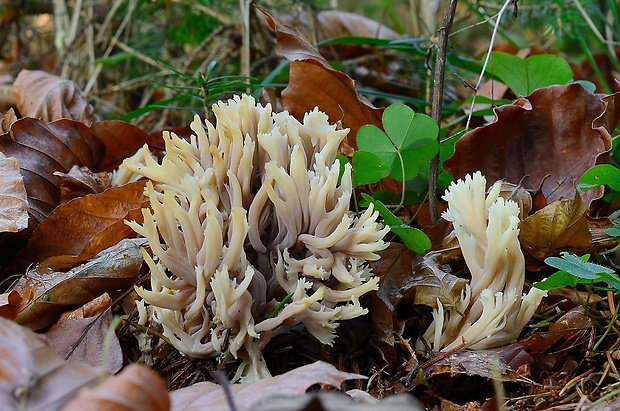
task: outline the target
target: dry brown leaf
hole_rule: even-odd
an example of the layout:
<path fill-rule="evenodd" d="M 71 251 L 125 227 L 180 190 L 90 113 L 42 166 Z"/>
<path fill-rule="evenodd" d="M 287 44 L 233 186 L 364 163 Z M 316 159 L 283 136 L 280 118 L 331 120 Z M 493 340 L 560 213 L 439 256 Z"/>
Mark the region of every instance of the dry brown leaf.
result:
<path fill-rule="evenodd" d="M 45 122 L 55 121 L 64 118 L 78 121 L 87 124 L 99 120 L 93 108 L 83 97 L 81 91 L 73 81 L 58 77 L 43 71 L 22 70 L 18 75 L 15 81 L 13 90 L 16 98 L 18 110 L 25 117 L 39 118 Z"/>
<path fill-rule="evenodd" d="M 29 213 L 28 215 L 29 207 L 26 188 L 23 181 L 18 161 L 14 158 L 7 158 L 0 151 L 0 232 L 17 232 L 28 228 Z"/>
<path fill-rule="evenodd" d="M 87 365 L 73 362 L 66 362 L 56 355 L 48 345 L 44 336 L 38 334 L 7 319 L 0 317 L 0 385 L 0 402 L 3 411 L 31 410 L 50 411 L 58 410 L 63 403 L 82 387 L 95 384 L 101 375 L 100 371 Z"/>
<path fill-rule="evenodd" d="M 14 290 L 6 293 L 0 294 L 0 316 L 8 319 L 13 320 L 17 317 L 22 299 L 18 292 Z"/>
<path fill-rule="evenodd" d="M 94 367 L 105 366 L 110 373 L 115 374 L 123 367 L 123 354 L 117 336 L 113 331 L 108 346 L 104 345 L 106 334 L 110 333 L 113 320 L 111 308 L 112 300 L 108 294 L 104 293 L 99 297 L 91 301 L 74 311 L 63 313 L 59 319 L 45 334 L 50 345 L 58 355 L 65 359 L 88 364 Z"/>
<path fill-rule="evenodd" d="M 582 201 L 579 193 L 575 191 L 573 200 L 556 200 L 525 219 L 520 226 L 519 239 L 524 250 L 534 257 L 541 261 L 550 256 L 556 255 L 561 251 L 569 251 L 580 254 L 588 251 L 592 245 L 592 239 L 586 214 L 589 208 Z"/>
<path fill-rule="evenodd" d="M 317 107 L 328 115 L 331 123 L 341 122 L 342 127 L 350 129 L 346 142 L 347 146 L 340 147 L 348 156 L 356 146 L 355 139 L 358 129 L 364 124 L 373 124 L 382 128 L 381 117 L 384 109 L 375 108 L 357 93 L 352 79 L 345 74 L 332 68 L 329 64 L 304 36 L 298 30 L 279 23 L 263 11 L 271 28 L 276 32 L 278 50 L 291 62 L 289 84 L 282 93 L 282 102 L 284 109 L 301 121 L 305 113 Z"/>
<path fill-rule="evenodd" d="M 425 409 L 412 395 L 406 394 L 389 396 L 383 399 L 379 400 L 364 391 L 352 390 L 346 393 L 334 392 L 325 392 L 311 393 L 293 396 L 280 394 L 280 395 L 267 399 L 252 407 L 252 411 L 311 411 L 315 410 L 328 411 L 422 411 Z M 356 399 L 363 397 L 359 401 Z"/>
<path fill-rule="evenodd" d="M 92 388 L 84 388 L 80 390 L 75 398 L 65 404 L 59 411 L 167 411 L 171 408 L 167 386 L 156 373 L 147 367 L 139 364 L 131 364 L 116 376 L 108 378 L 104 383 Z"/>
<path fill-rule="evenodd" d="M 456 143 L 454 156 L 443 164 L 456 180 L 478 170 L 485 174 L 488 184 L 503 179 L 518 185 L 523 179 L 523 187 L 536 192 L 542 184 L 542 191 L 548 202 L 563 198 L 573 199 L 575 191 L 575 185 L 583 173 L 597 163 L 597 159 L 611 148 L 610 126 L 617 122 L 616 116 L 606 112 L 608 105 L 598 96 L 588 92 L 579 83 L 563 86 L 552 86 L 539 89 L 526 98 L 521 98 L 513 104 L 496 108 L 496 120 L 493 124 L 473 130 L 465 135 Z M 602 190 L 589 190 L 584 200 L 588 206 L 593 199 L 602 196 Z"/>
<path fill-rule="evenodd" d="M 394 344 L 394 333 L 400 333 L 402 326 L 402 321 L 397 318 L 397 305 L 406 300 L 413 304 L 422 304 L 435 307 L 439 298 L 445 307 L 453 307 L 455 303 L 460 300 L 461 293 L 465 286 L 466 280 L 448 273 L 449 267 L 441 267 L 460 257 L 460 249 L 455 249 L 429 253 L 415 265 L 412 252 L 403 245 L 394 243 L 387 249 L 381 253 L 381 259 L 373 264 L 373 272 L 381 278 L 380 288 L 373 297 L 371 313 L 372 319 L 380 340 L 390 345 Z"/>
<path fill-rule="evenodd" d="M 144 196 L 144 180 L 117 187 L 111 187 L 102 193 L 89 195 L 72 200 L 56 208 L 44 222 L 40 224 L 34 232 L 26 248 L 19 253 L 17 267 L 22 269 L 32 262 L 39 262 L 49 259 L 46 264 L 57 270 L 77 265 L 103 250 L 117 243 L 122 239 L 134 234 L 133 231 L 125 224 L 123 220 L 142 220 L 142 207 L 148 207 L 148 198 Z"/>
<path fill-rule="evenodd" d="M 30 270 L 10 288 L 17 291 L 23 299 L 16 322 L 34 329 L 42 329 L 48 327 L 57 321 L 61 313 L 76 306 L 82 305 L 92 300 L 105 292 L 114 293 L 125 290 L 133 284 L 138 276 L 142 265 L 142 258 L 137 240 L 124 239 L 112 247 L 103 251 L 87 262 L 67 272 L 54 272 L 46 266 L 39 266 Z"/>
<path fill-rule="evenodd" d="M 424 378 L 430 382 L 436 387 L 447 386 L 454 387 L 458 377 L 467 377 L 478 376 L 490 380 L 498 379 L 502 381 L 519 382 L 530 382 L 526 378 L 530 371 L 530 365 L 534 360 L 517 342 L 515 344 L 503 347 L 483 350 L 461 350 L 435 363 L 424 370 Z M 443 384 L 436 380 L 440 378 L 452 380 L 450 384 Z"/>
<path fill-rule="evenodd" d="M 31 215 L 39 222 L 43 221 L 55 207 L 60 204 L 60 179 L 53 174 L 57 171 L 66 173 L 75 165 L 87 167 L 92 170 L 96 169 L 102 157 L 105 148 L 101 142 L 91 134 L 89 129 L 82 123 L 69 120 L 61 120 L 47 124 L 41 121 L 30 118 L 24 118 L 13 123 L 9 132 L 0 136 L 0 150 L 8 157 L 13 157 L 18 160 L 28 195 Z"/>
<path fill-rule="evenodd" d="M 55 172 L 54 175 L 61 179 L 60 186 L 60 200 L 61 204 L 76 198 L 85 196 L 89 194 L 96 194 L 101 193 L 112 186 L 108 172 L 103 172 L 95 173 L 85 167 L 73 166 L 68 173 Z"/>
<path fill-rule="evenodd" d="M 338 387 L 346 380 L 353 379 L 368 378 L 361 375 L 343 372 L 338 370 L 332 365 L 321 361 L 318 361 L 309 365 L 303 366 L 278 376 L 264 379 L 250 384 L 234 384 L 229 386 L 238 411 L 252 410 L 255 404 L 276 395 L 286 394 L 290 395 L 303 394 L 311 386 L 315 384 L 323 384 Z M 200 411 L 207 409 L 211 411 L 226 411 L 230 409 L 225 393 L 221 386 L 208 382 L 202 382 L 189 387 L 173 391 L 170 395 L 172 405 L 171 410 Z"/>
<path fill-rule="evenodd" d="M 90 127 L 92 134 L 105 144 L 106 148 L 105 157 L 97 171 L 111 171 L 117 168 L 124 159 L 131 156 L 141 147 L 145 144 L 153 145 L 164 146 L 163 140 L 160 134 L 156 136 L 152 136 L 148 134 L 141 129 L 129 123 L 113 120 L 115 121 L 108 121 L 94 122 Z"/>
<path fill-rule="evenodd" d="M 5 133 L 9 131 L 12 124 L 16 121 L 17 121 L 17 117 L 13 108 L 10 108 L 2 117 L 0 123 L 0 131 L 1 133 Z"/>

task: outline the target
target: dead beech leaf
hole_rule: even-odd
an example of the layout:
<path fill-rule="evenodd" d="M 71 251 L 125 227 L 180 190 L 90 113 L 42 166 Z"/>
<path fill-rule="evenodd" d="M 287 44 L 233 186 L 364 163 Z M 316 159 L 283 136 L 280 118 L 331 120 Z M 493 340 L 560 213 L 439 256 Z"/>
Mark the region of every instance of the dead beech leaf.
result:
<path fill-rule="evenodd" d="M 105 156 L 97 171 L 111 171 L 117 168 L 124 159 L 132 155 L 145 144 L 163 146 L 163 140 L 160 136 L 152 136 L 148 134 L 141 129 L 129 123 L 116 120 L 93 122 L 90 127 L 91 132 L 106 146 Z"/>
<path fill-rule="evenodd" d="M 167 387 L 162 378 L 149 368 L 139 364 L 131 364 L 116 376 L 107 378 L 104 383 L 92 388 L 86 387 L 80 390 L 75 398 L 65 404 L 60 411 L 164 411 L 170 410 L 170 401 Z"/>
<path fill-rule="evenodd" d="M 57 356 L 47 344 L 46 338 L 10 320 L 0 317 L 0 381 L 0 401 L 3 411 L 23 410 L 52 411 L 58 410 L 63 403 L 82 387 L 96 384 L 102 372 L 87 365 L 74 362 L 67 362 Z"/>
<path fill-rule="evenodd" d="M 118 338 L 114 332 L 108 347 L 104 345 L 106 335 L 110 330 L 113 320 L 111 308 L 112 300 L 108 294 L 105 293 L 72 312 L 64 312 L 59 319 L 45 334 L 50 345 L 58 355 L 65 359 L 88 364 L 94 367 L 105 366 L 110 373 L 115 374 L 123 367 L 123 355 Z"/>
<path fill-rule="evenodd" d="M 1 133 L 5 133 L 9 131 L 10 129 L 11 124 L 17 121 L 17 117 L 13 108 L 10 108 L 2 117 L 0 123 L 0 131 Z"/>
<path fill-rule="evenodd" d="M 117 243 L 122 239 L 132 235 L 133 231 L 125 224 L 123 220 L 142 220 L 141 209 L 149 205 L 148 198 L 144 196 L 144 180 L 117 187 L 112 187 L 99 194 L 93 194 L 77 198 L 59 206 L 51 213 L 47 219 L 36 228 L 26 248 L 19 253 L 16 263 L 20 269 L 33 262 L 40 262 L 48 258 L 46 264 L 57 270 L 77 265 L 103 250 Z"/>
<path fill-rule="evenodd" d="M 516 184 L 523 180 L 523 187 L 534 192 L 542 185 L 542 191 L 548 202 L 558 199 L 572 199 L 575 192 L 575 185 L 583 173 L 597 163 L 598 158 L 611 149 L 611 131 L 617 122 L 616 116 L 606 112 L 608 106 L 599 96 L 588 92 L 578 83 L 562 86 L 552 86 L 539 89 L 526 98 L 521 98 L 513 104 L 496 108 L 496 121 L 490 125 L 470 131 L 455 144 L 455 155 L 444 163 L 444 167 L 456 180 L 479 170 L 485 175 L 489 184 L 501 179 Z M 601 196 L 603 190 L 589 190 L 583 200 L 588 206 L 592 200 Z"/>
<path fill-rule="evenodd" d="M 332 68 L 329 64 L 304 36 L 297 29 L 286 26 L 273 19 L 270 15 L 263 11 L 271 28 L 276 32 L 278 50 L 291 62 L 289 83 L 282 93 L 282 107 L 299 120 L 303 119 L 304 115 L 316 107 L 327 114 L 331 123 L 341 122 L 343 128 L 350 128 L 345 145 L 340 147 L 345 154 L 352 154 L 352 150 L 356 147 L 355 140 L 358 129 L 364 124 L 373 124 L 382 128 L 381 117 L 384 109 L 375 108 L 357 93 L 353 80 L 345 74 Z"/>
<path fill-rule="evenodd" d="M 43 221 L 60 202 L 60 179 L 53 174 L 57 172 L 67 173 L 75 165 L 87 167 L 92 170 L 96 168 L 101 160 L 105 148 L 101 142 L 91 134 L 89 129 L 83 124 L 72 120 L 61 120 L 47 124 L 38 119 L 24 118 L 13 123 L 9 132 L 0 136 L 0 150 L 8 157 L 15 157 L 19 163 L 27 192 L 31 215 L 39 222 Z"/>
<path fill-rule="evenodd" d="M 60 188 L 60 202 L 65 203 L 73 199 L 85 196 L 89 194 L 96 194 L 101 193 L 111 186 L 111 181 L 107 172 L 94 173 L 90 169 L 83 167 L 73 166 L 68 173 L 55 172 L 54 175 L 61 179 Z"/>
<path fill-rule="evenodd" d="M 393 334 L 400 331 L 402 321 L 397 318 L 396 308 L 401 302 L 406 300 L 413 304 L 420 304 L 436 307 L 438 298 L 445 307 L 451 307 L 460 299 L 461 293 L 465 286 L 466 280 L 448 273 L 449 267 L 441 267 L 460 257 L 460 249 L 454 249 L 428 253 L 421 262 L 415 264 L 412 253 L 403 245 L 395 243 L 381 253 L 381 259 L 373 264 L 373 272 L 381 278 L 380 288 L 373 297 L 371 315 L 379 340 L 391 345 L 395 344 Z"/>
<path fill-rule="evenodd" d="M 87 303 L 105 292 L 114 293 L 125 290 L 133 284 L 138 276 L 142 265 L 142 256 L 139 249 L 138 241 L 126 239 L 103 251 L 90 260 L 67 272 L 60 272 L 49 270 L 47 266 L 38 266 L 30 270 L 13 285 L 10 290 L 17 290 L 23 299 L 16 322 L 36 330 L 48 327 L 57 321 L 61 313 L 71 308 Z"/>
<path fill-rule="evenodd" d="M 282 394 L 264 400 L 252 407 L 252 411 L 311 411 L 315 410 L 326 411 L 422 411 L 426 409 L 411 395 L 407 394 L 388 396 L 380 400 L 373 397 L 365 391 L 357 390 L 350 390 L 345 393 L 324 391 L 293 396 Z"/>
<path fill-rule="evenodd" d="M 0 232 L 17 232 L 23 230 L 28 227 L 29 213 L 28 215 L 29 207 L 26 188 L 25 188 L 18 161 L 14 158 L 7 158 L 0 151 Z"/>
<path fill-rule="evenodd" d="M 434 386 L 441 386 L 437 379 L 442 378 L 453 380 L 458 377 L 465 377 L 478 376 L 490 380 L 497 379 L 507 382 L 529 382 L 526 378 L 529 374 L 533 358 L 519 344 L 515 343 L 504 347 L 482 350 L 461 350 L 439 361 L 424 370 L 424 378 L 432 382 Z"/>
<path fill-rule="evenodd" d="M 14 290 L 6 293 L 0 294 L 0 316 L 12 320 L 14 320 L 17 316 L 22 299 L 18 292 Z"/>
<path fill-rule="evenodd" d="M 295 369 L 279 376 L 268 378 L 249 384 L 234 384 L 229 386 L 238 411 L 252 410 L 255 404 L 270 397 L 284 393 L 288 395 L 303 394 L 311 386 L 315 384 L 325 384 L 338 387 L 346 380 L 353 379 L 366 379 L 367 377 L 361 375 L 343 372 L 338 370 L 332 365 L 321 361 L 317 362 Z M 177 411 L 201 411 L 207 409 L 211 411 L 226 411 L 230 409 L 225 393 L 221 386 L 208 382 L 201 382 L 188 387 L 172 391 L 170 395 L 172 405 L 170 410 Z"/>
<path fill-rule="evenodd" d="M 64 118 L 78 121 L 88 125 L 92 122 L 99 120 L 93 108 L 82 96 L 82 92 L 73 81 L 61 78 L 43 71 L 22 70 L 18 75 L 15 81 L 13 90 L 15 95 L 19 112 L 25 117 L 39 118 L 45 122 L 55 121 Z"/>
<path fill-rule="evenodd" d="M 519 239 L 523 248 L 531 255 L 541 261 L 550 256 L 556 255 L 561 251 L 571 251 L 579 254 L 588 251 L 592 245 L 592 240 L 586 215 L 588 208 L 582 201 L 579 193 L 575 192 L 573 200 L 557 200 L 549 204 L 521 222 Z"/>

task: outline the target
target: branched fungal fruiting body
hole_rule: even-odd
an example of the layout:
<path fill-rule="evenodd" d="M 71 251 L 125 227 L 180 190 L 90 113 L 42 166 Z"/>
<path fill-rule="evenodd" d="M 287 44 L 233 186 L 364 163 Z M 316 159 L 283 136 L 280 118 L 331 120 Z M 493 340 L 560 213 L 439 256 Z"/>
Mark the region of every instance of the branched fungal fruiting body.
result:
<path fill-rule="evenodd" d="M 525 262 L 518 238 L 519 208 L 516 202 L 499 197 L 502 182 L 496 182 L 485 196 L 486 180 L 479 171 L 450 185 L 443 198 L 448 202 L 448 208 L 441 217 L 452 222 L 464 259 L 471 274 L 471 281 L 462 294 L 460 302 L 451 310 L 445 310 L 439 300 L 433 314 L 434 320 L 424 335 L 434 351 L 448 351 L 462 344 L 467 348 L 482 349 L 500 346 L 515 340 L 534 313 L 546 293 L 533 287 L 525 296 L 523 290 L 525 275 Z"/>
<path fill-rule="evenodd" d="M 127 222 L 135 231 L 148 239 L 153 257 L 144 250 L 143 255 L 151 271 L 151 291 L 138 287 L 137 292 L 151 307 L 153 319 L 162 326 L 166 336 L 180 352 L 193 357 L 210 357 L 222 354 L 242 359 L 236 377 L 247 382 L 268 376 L 269 372 L 262 357 L 262 349 L 273 336 L 300 323 L 321 342 L 331 345 L 337 321 L 356 317 L 368 311 L 359 305 L 359 296 L 377 288 L 378 281 L 364 262 L 378 259 L 376 252 L 388 246 L 382 239 L 389 229 L 376 222 L 378 215 L 371 207 L 358 217 L 348 210 L 353 191 L 350 164 L 346 165 L 339 185 L 340 164 L 336 157 L 338 146 L 348 132 L 329 124 L 327 116 L 316 109 L 308 113 L 301 123 L 287 113 L 273 113 L 270 106 L 258 106 L 251 96 L 237 97 L 213 106 L 217 124 L 205 122 L 206 130 L 197 116 L 191 124 L 194 134 L 188 142 L 171 133 L 164 133 L 167 153 L 159 165 L 143 146 L 140 161 L 126 160 L 122 167 L 151 179 L 146 188 L 151 204 L 151 209 L 143 209 L 144 223 Z M 271 315 L 285 297 L 291 301 Z"/>

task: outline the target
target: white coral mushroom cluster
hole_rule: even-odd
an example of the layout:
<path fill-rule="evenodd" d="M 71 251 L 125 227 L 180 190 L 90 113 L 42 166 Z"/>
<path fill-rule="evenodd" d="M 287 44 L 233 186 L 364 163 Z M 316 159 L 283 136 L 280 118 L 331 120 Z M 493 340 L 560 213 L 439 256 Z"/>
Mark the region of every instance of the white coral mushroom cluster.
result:
<path fill-rule="evenodd" d="M 443 198 L 448 202 L 448 209 L 441 216 L 452 223 L 466 264 L 471 274 L 471 280 L 461 297 L 461 301 L 451 310 L 445 311 L 440 301 L 433 313 L 434 321 L 424 335 L 434 351 L 448 351 L 461 345 L 473 349 L 482 349 L 500 346 L 515 340 L 533 315 L 546 292 L 533 288 L 524 296 L 525 262 L 518 238 L 519 208 L 516 202 L 499 197 L 502 182 L 496 182 L 485 197 L 486 179 L 479 171 L 451 184 Z"/>
<path fill-rule="evenodd" d="M 146 188 L 152 208 L 143 210 L 144 224 L 127 223 L 137 232 L 148 239 L 153 257 L 144 250 L 143 255 L 151 270 L 151 290 L 139 288 L 138 293 L 151 307 L 153 319 L 163 327 L 164 334 L 179 351 L 192 357 L 231 356 L 242 360 L 236 377 L 248 382 L 269 376 L 261 351 L 272 336 L 300 323 L 322 343 L 331 344 L 338 321 L 359 316 L 367 312 L 359 303 L 359 296 L 377 288 L 378 280 L 365 263 L 379 258 L 376 252 L 388 246 L 382 239 L 389 229 L 376 222 L 378 215 L 371 207 L 358 217 L 349 211 L 352 188 L 350 165 L 346 164 L 339 184 L 340 165 L 336 157 L 338 146 L 348 132 L 329 124 L 327 116 L 316 109 L 306 114 L 302 124 L 287 113 L 273 113 L 270 106 L 257 105 L 251 96 L 242 96 L 213 106 L 217 125 L 205 121 L 206 130 L 198 117 L 190 124 L 194 134 L 188 142 L 171 133 L 164 133 L 166 152 L 161 164 L 152 159 L 145 146 L 139 162 L 129 159 L 122 166 L 151 179 Z"/>

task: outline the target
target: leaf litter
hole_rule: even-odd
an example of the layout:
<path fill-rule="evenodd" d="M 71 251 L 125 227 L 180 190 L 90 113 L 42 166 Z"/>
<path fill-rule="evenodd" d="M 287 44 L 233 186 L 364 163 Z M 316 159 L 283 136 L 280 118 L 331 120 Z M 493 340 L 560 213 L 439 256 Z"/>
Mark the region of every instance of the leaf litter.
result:
<path fill-rule="evenodd" d="M 193 361 L 173 355 L 163 338 L 151 348 L 156 369 L 169 380 L 165 382 L 145 366 L 126 365 L 121 373 L 99 385 L 100 376 L 116 372 L 128 361 L 137 361 L 137 341 L 130 330 L 141 330 L 155 339 L 162 330 L 141 328 L 132 289 L 140 277 L 142 257 L 123 221 L 138 218 L 145 203 L 143 181 L 115 187 L 99 172 L 112 170 L 144 144 L 162 147 L 160 135 L 150 135 L 129 123 L 100 121 L 74 84 L 42 72 L 23 71 L 16 86 L 19 112 L 26 117 L 4 116 L 0 149 L 10 160 L 10 181 L 15 187 L 0 204 L 0 211 L 17 223 L 11 230 L 30 239 L 17 258 L 4 255 L 3 276 L 22 275 L 9 291 L 0 295 L 0 370 L 0 402 L 14 409 L 80 409 L 113 406 L 117 409 L 230 409 L 233 403 L 240 409 L 366 409 L 344 396 L 330 392 L 306 393 L 308 388 L 357 387 L 350 394 L 371 401 L 388 395 L 371 410 L 390 406 L 390 394 L 412 393 L 428 405 L 444 409 L 501 407 L 500 400 L 517 410 L 529 407 L 535 398 L 538 409 L 575 405 L 576 395 L 600 396 L 612 389 L 618 345 L 604 338 L 615 327 L 616 310 L 610 289 L 606 299 L 588 290 L 553 290 L 543 302 L 531 325 L 513 345 L 478 351 L 454 350 L 423 359 L 411 346 L 427 326 L 431 310 L 440 303 L 447 308 L 456 305 L 469 274 L 454 243 L 433 241 L 435 250 L 421 257 L 393 242 L 372 268 L 381 279 L 380 289 L 372 295 L 370 317 L 343 324 L 336 344 L 331 351 L 316 344 L 301 328 L 276 338 L 267 351 L 267 360 L 307 365 L 251 385 L 217 385 L 196 380 L 205 379 L 217 369 L 227 369 L 227 359 Z M 520 240 L 532 259 L 527 264 L 532 271 L 545 267 L 542 260 L 566 250 L 576 253 L 594 252 L 592 214 L 603 193 L 602 187 L 581 194 L 574 188 L 582 173 L 594 165 L 608 161 L 612 131 L 620 118 L 616 95 L 600 97 L 575 84 L 544 87 L 496 109 L 495 122 L 466 133 L 455 146 L 455 154 L 444 166 L 457 179 L 480 169 L 490 184 L 500 179 L 515 185 L 505 195 L 511 199 L 519 189 L 532 195 L 518 194 L 520 205 L 529 202 L 532 213 L 524 212 Z M 369 123 L 383 130 L 382 111 L 358 95 L 352 78 L 334 68 L 302 35 L 267 16 L 277 35 L 279 51 L 291 62 L 290 82 L 282 95 L 282 106 L 299 118 L 316 105 L 326 112 L 332 121 L 352 130 L 340 152 L 351 155 L 356 146 L 356 130 Z M 263 399 L 284 392 L 297 394 L 281 403 Z M 410 409 L 420 406 L 408 396 L 396 396 Z M 121 316 L 118 337 L 110 332 L 116 314 Z M 494 381 L 504 382 L 507 396 L 501 399 Z M 46 338 L 17 324 L 47 330 Z M 168 390 L 176 376 L 186 388 Z M 527 287 L 541 278 L 530 272 Z M 34 86 L 46 89 L 32 100 Z M 610 398 L 598 406 L 618 406 Z M 33 232 L 26 233 L 28 215 Z M 7 213 L 17 207 L 17 214 Z"/>

